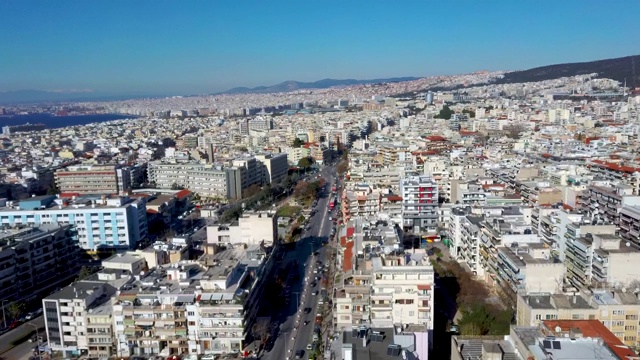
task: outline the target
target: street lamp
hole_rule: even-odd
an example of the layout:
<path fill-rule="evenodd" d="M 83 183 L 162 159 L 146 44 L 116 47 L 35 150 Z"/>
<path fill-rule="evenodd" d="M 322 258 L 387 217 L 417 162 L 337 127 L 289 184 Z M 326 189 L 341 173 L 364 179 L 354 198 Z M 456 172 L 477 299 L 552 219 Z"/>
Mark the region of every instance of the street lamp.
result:
<path fill-rule="evenodd" d="M 39 360 L 42 360 L 42 356 L 40 350 L 40 340 L 38 326 L 32 323 L 26 323 L 26 325 L 35 327 L 36 333 L 36 337 L 37 351 L 37 355 Z"/>
<path fill-rule="evenodd" d="M 5 329 L 7 326 L 6 322 L 5 309 L 5 305 L 4 307 L 5 302 L 9 302 L 9 300 L 4 299 L 1 301 L 2 307 L 3 325 Z"/>

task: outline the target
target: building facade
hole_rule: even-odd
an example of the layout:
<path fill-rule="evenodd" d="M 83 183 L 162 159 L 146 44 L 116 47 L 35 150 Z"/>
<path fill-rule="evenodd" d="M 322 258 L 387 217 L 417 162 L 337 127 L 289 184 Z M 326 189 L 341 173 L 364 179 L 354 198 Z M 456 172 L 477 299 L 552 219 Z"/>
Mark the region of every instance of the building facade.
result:
<path fill-rule="evenodd" d="M 77 166 L 71 166 L 57 170 L 55 173 L 55 179 L 57 187 L 62 194 L 127 194 L 131 189 L 131 172 L 129 168 L 125 166 L 115 165 L 79 165 Z"/>

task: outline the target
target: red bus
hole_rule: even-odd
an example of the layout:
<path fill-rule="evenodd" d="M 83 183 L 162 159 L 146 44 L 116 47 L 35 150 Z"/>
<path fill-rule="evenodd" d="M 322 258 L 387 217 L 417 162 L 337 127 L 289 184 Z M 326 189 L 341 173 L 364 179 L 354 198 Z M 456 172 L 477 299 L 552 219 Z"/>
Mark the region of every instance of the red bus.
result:
<path fill-rule="evenodd" d="M 334 209 L 335 205 L 335 201 L 330 201 L 329 205 L 329 209 L 332 210 Z"/>

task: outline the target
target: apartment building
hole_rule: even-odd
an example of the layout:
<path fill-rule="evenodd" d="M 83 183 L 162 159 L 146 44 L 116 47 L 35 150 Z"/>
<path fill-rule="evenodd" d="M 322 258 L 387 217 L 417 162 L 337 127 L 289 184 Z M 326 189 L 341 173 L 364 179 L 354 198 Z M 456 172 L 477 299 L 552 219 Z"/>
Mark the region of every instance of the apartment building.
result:
<path fill-rule="evenodd" d="M 527 293 L 554 292 L 560 290 L 565 273 L 565 268 L 564 264 L 550 255 L 550 249 L 546 244 L 540 243 L 532 243 L 520 245 L 517 243 L 513 243 L 507 247 L 503 246 L 497 247 L 497 278 L 500 285 L 504 288 L 509 289 L 514 293 L 522 292 Z"/>
<path fill-rule="evenodd" d="M 166 356 L 180 354 L 216 354 L 241 351 L 257 314 L 257 304 L 264 293 L 264 282 L 260 280 L 274 264 L 274 258 L 262 246 L 248 246 L 221 248 L 215 255 L 206 255 L 199 262 L 183 261 L 153 268 L 149 271 L 139 273 L 135 280 L 121 286 L 112 301 L 114 338 L 118 356 L 151 355 Z"/>
<path fill-rule="evenodd" d="M 586 233 L 573 239 L 567 243 L 566 253 L 567 279 L 569 284 L 579 289 L 585 289 L 593 287 L 626 284 L 640 276 L 640 270 L 635 266 L 640 260 L 640 250 L 633 244 L 624 241 L 618 236 L 613 233 L 605 234 Z"/>
<path fill-rule="evenodd" d="M 292 148 L 288 148 L 286 153 L 289 164 L 296 166 L 298 166 L 297 165 L 301 159 L 309 157 L 311 152 L 309 148 L 301 147 L 297 148 L 291 147 Z"/>
<path fill-rule="evenodd" d="M 524 181 L 520 182 L 516 182 L 516 191 L 519 192 L 523 202 L 530 205 L 538 205 L 536 204 L 546 205 L 559 203 L 563 201 L 562 191 L 556 188 L 552 187 L 550 183 L 546 181 Z"/>
<path fill-rule="evenodd" d="M 596 219 L 600 222 L 618 225 L 619 210 L 624 206 L 636 206 L 640 205 L 640 196 L 633 195 L 633 190 L 629 185 L 617 184 L 611 187 L 605 183 L 599 182 L 588 186 L 586 190 L 582 192 L 581 196 L 578 201 L 578 205 L 588 213 L 590 217 Z"/>
<path fill-rule="evenodd" d="M 129 167 L 120 165 L 77 165 L 59 169 L 55 173 L 55 182 L 61 194 L 127 194 L 131 189 L 131 173 Z"/>
<path fill-rule="evenodd" d="M 75 232 L 71 226 L 66 224 L 44 224 L 37 227 L 26 227 L 18 229 L 7 229 L 0 233 L 0 299 L 4 299 L 9 303 L 30 301 L 43 294 L 47 294 L 52 290 L 77 276 L 79 269 L 80 249 L 75 242 Z"/>
<path fill-rule="evenodd" d="M 472 213 L 471 208 L 461 207 L 453 207 L 449 213 L 449 218 L 447 222 L 447 232 L 450 243 L 451 241 L 450 252 L 452 257 L 465 266 L 476 276 L 484 276 L 484 270 L 480 263 L 480 232 L 481 224 L 483 220 L 482 216 Z"/>
<path fill-rule="evenodd" d="M 639 289 L 631 289 L 621 288 L 619 289 L 594 289 L 592 294 L 577 293 L 573 295 L 543 293 L 524 295 L 518 295 L 516 320 L 517 326 L 537 326 L 545 320 L 560 320 L 564 319 L 577 320 L 597 320 L 607 328 L 623 344 L 634 348 L 640 345 L 638 320 L 640 316 L 640 310 Z"/>
<path fill-rule="evenodd" d="M 180 186 L 188 189 L 204 197 L 238 199 L 242 197 L 243 191 L 253 184 L 261 184 L 263 179 L 262 169 L 257 163 L 255 159 L 244 159 L 234 161 L 234 167 L 225 167 L 221 165 L 185 163 L 178 164 L 155 162 L 150 162 L 148 166 L 148 174 L 149 182 L 162 189 L 170 189 L 175 186 Z"/>
<path fill-rule="evenodd" d="M 394 194 L 385 194 L 381 196 L 380 207 L 380 215 L 387 218 L 389 220 L 399 224 L 402 223 L 402 197 Z"/>
<path fill-rule="evenodd" d="M 433 294 L 434 278 L 434 271 L 425 253 L 408 254 L 400 253 L 372 257 L 372 272 L 373 276 L 371 284 L 371 324 L 375 327 L 391 327 L 395 324 L 404 324 L 423 325 L 430 334 L 433 328 L 434 300 Z"/>
<path fill-rule="evenodd" d="M 382 195 L 379 190 L 375 190 L 365 184 L 358 184 L 353 187 L 352 190 L 346 190 L 344 191 L 342 200 L 343 212 L 351 217 L 364 217 L 376 215 L 380 212 Z"/>
<path fill-rule="evenodd" d="M 256 160 L 262 164 L 263 168 L 262 174 L 263 176 L 262 184 L 273 184 L 278 183 L 283 180 L 287 176 L 289 167 L 286 153 L 281 153 L 279 154 L 260 154 L 255 156 Z"/>
<path fill-rule="evenodd" d="M 624 206 L 620 209 L 619 214 L 618 230 L 620 235 L 624 241 L 631 242 L 636 246 L 640 246 L 640 206 L 636 205 L 629 206 Z"/>
<path fill-rule="evenodd" d="M 402 179 L 400 183 L 400 196 L 402 197 L 403 211 L 403 220 L 402 224 L 405 229 L 410 229 L 417 233 L 436 233 L 438 226 L 438 187 L 436 182 L 428 176 L 420 175 L 422 176 L 412 176 Z"/>
<path fill-rule="evenodd" d="M 492 208 L 486 207 L 483 209 L 484 215 L 484 219 L 480 224 L 480 264 L 484 270 L 484 280 L 491 285 L 500 284 L 498 261 L 498 253 L 497 248 L 501 246 L 511 246 L 515 243 L 521 245 L 540 242 L 539 237 L 532 233 L 531 227 L 527 221 L 522 209 L 517 207 L 504 207 Z"/>
<path fill-rule="evenodd" d="M 48 196 L 32 197 L 16 202 L 0 202 L 0 222 L 4 226 L 12 227 L 21 226 L 38 226 L 42 224 L 68 224 L 73 225 L 76 232 L 76 244 L 83 249 L 95 251 L 99 248 L 117 248 L 126 249 L 133 248 L 147 237 L 147 221 L 145 200 L 126 197 L 91 196 L 87 195 L 69 200 L 46 195 Z"/>
<path fill-rule="evenodd" d="M 232 161 L 232 167 L 239 170 L 241 174 L 238 178 L 238 176 L 234 176 L 235 183 L 230 181 L 228 185 L 230 188 L 235 187 L 237 192 L 240 193 L 253 185 L 262 185 L 263 181 L 263 168 L 261 162 L 257 161 L 255 157 L 244 157 L 246 158 L 236 159 Z"/>
<path fill-rule="evenodd" d="M 130 274 L 123 271 L 108 271 L 95 274 L 85 280 L 76 282 L 48 296 L 42 300 L 47 338 L 49 347 L 54 351 L 61 351 L 65 357 L 80 353 L 86 354 L 90 357 L 109 357 L 117 354 L 113 346 L 116 341 L 113 330 L 114 326 L 112 315 L 111 299 L 118 289 L 131 281 Z"/>
<path fill-rule="evenodd" d="M 334 324 L 337 329 L 345 329 L 370 323 L 371 313 L 370 289 L 373 279 L 372 257 L 377 255 L 379 247 L 388 249 L 392 249 L 400 243 L 399 234 L 393 224 L 382 221 L 373 222 L 362 218 L 358 218 L 347 223 L 339 232 L 339 237 L 342 250 L 338 258 L 338 262 L 342 269 L 343 276 L 340 277 L 334 286 Z"/>
<path fill-rule="evenodd" d="M 240 244 L 259 245 L 264 242 L 265 245 L 274 245 L 277 239 L 277 230 L 276 217 L 274 212 L 264 211 L 259 212 L 246 212 L 238 219 L 237 223 L 229 224 L 218 224 L 207 227 L 207 252 L 213 252 L 212 246 L 225 246 L 228 244 Z"/>
<path fill-rule="evenodd" d="M 591 160 L 588 164 L 589 171 L 599 178 L 603 178 L 613 182 L 619 182 L 630 186 L 632 190 L 632 195 L 640 195 L 640 168 L 633 166 L 627 166 L 619 163 L 600 160 Z"/>
<path fill-rule="evenodd" d="M 479 337 L 453 336 L 451 340 L 451 360 L 479 359 L 530 360 L 546 360 L 552 357 L 556 359 L 606 360 L 634 359 L 637 357 L 634 351 L 627 346 L 599 321 L 595 320 L 561 320 L 543 320 L 536 326 L 511 326 L 509 334 L 499 339 L 489 337 Z"/>
<path fill-rule="evenodd" d="M 450 199 L 453 204 L 482 206 L 486 204 L 486 198 L 487 194 L 484 190 L 482 184 L 476 181 L 454 180 L 456 179 L 450 181 Z"/>

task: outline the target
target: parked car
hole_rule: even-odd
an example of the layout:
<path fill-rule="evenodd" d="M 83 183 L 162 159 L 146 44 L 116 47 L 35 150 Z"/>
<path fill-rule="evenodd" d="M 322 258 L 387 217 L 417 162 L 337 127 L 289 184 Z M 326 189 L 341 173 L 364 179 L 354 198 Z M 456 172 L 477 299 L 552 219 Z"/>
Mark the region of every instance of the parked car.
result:
<path fill-rule="evenodd" d="M 214 354 L 206 354 L 201 357 L 201 360 L 216 360 Z"/>

